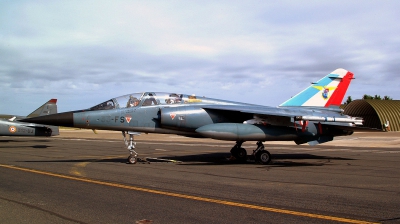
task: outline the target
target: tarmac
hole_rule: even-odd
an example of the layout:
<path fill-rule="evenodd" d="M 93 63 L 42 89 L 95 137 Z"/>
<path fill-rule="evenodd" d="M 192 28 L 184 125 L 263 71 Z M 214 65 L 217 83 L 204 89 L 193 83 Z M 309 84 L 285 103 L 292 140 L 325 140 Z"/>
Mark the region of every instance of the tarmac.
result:
<path fill-rule="evenodd" d="M 126 159 L 129 154 L 123 142 L 121 132 L 99 131 L 95 134 L 90 130 L 61 129 L 59 136 L 49 138 L 19 137 L 0 137 L 0 223 L 279 223 L 400 223 L 400 133 L 395 132 L 375 133 L 357 133 L 351 136 L 339 137 L 331 142 L 315 146 L 297 145 L 293 142 L 269 142 L 263 143 L 273 156 L 272 164 L 264 165 L 255 163 L 251 155 L 246 163 L 240 163 L 230 159 L 230 150 L 235 142 L 206 139 L 195 139 L 172 135 L 152 134 L 142 134 L 135 137 L 137 151 L 142 161 L 135 164 L 127 164 Z M 250 155 L 256 147 L 255 142 L 245 142 L 244 146 Z"/>

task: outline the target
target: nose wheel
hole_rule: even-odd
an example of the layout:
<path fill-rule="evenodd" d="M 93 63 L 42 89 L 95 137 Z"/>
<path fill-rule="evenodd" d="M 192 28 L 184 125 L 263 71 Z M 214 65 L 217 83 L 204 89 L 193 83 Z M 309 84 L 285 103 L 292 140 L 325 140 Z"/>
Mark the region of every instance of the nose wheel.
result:
<path fill-rule="evenodd" d="M 124 142 L 126 146 L 129 151 L 130 154 L 127 160 L 128 163 L 131 164 L 136 164 L 138 160 L 137 155 L 138 157 L 138 153 L 134 150 L 135 148 L 136 142 L 134 142 L 134 135 L 140 135 L 140 133 L 132 132 L 128 132 L 122 131 L 123 139 L 124 137 Z M 126 134 L 130 135 L 129 136 L 129 139 L 126 138 Z"/>
<path fill-rule="evenodd" d="M 130 155 L 127 160 L 129 164 L 136 164 L 137 162 L 137 157 L 135 156 Z"/>

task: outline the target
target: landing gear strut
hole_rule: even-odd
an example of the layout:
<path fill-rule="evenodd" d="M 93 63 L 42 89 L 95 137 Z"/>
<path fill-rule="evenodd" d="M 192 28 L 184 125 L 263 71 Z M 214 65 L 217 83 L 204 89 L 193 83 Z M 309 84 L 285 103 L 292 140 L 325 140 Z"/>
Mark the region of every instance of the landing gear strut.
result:
<path fill-rule="evenodd" d="M 243 141 L 237 141 L 235 146 L 230 151 L 233 157 L 240 162 L 245 162 L 247 159 L 247 151 L 243 148 L 241 146 L 243 143 Z"/>
<path fill-rule="evenodd" d="M 138 154 L 137 153 L 134 149 L 135 149 L 136 142 L 134 142 L 134 135 L 138 135 L 138 133 L 130 132 L 128 132 L 122 131 L 122 133 L 124 140 L 126 146 L 129 151 L 130 155 L 127 160 L 127 162 L 131 164 L 135 164 L 137 162 L 138 158 L 137 159 Z M 126 134 L 130 135 L 129 136 L 129 141 L 126 137 Z"/>
<path fill-rule="evenodd" d="M 262 164 L 266 164 L 270 163 L 271 159 L 271 155 L 270 154 L 265 148 L 262 142 L 260 141 L 258 141 L 256 150 L 253 151 L 253 154 L 255 157 L 256 162 L 258 162 Z"/>

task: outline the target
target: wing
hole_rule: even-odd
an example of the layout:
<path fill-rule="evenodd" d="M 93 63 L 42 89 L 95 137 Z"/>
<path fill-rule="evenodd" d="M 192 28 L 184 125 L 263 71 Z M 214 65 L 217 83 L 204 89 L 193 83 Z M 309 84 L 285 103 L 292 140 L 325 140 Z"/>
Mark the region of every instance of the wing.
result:
<path fill-rule="evenodd" d="M 241 116 L 244 122 L 252 124 L 257 123 L 263 123 L 280 126 L 293 126 L 295 121 L 313 121 L 323 123 L 340 123 L 344 126 L 349 126 L 362 125 L 362 118 L 355 118 L 339 113 L 337 109 L 312 108 L 310 107 L 306 108 L 298 107 L 273 107 L 241 105 L 208 105 L 206 106 L 202 106 L 203 109 L 216 111 L 225 114 L 232 112 L 239 112 L 239 116 Z M 253 119 L 248 120 L 244 120 L 250 116 L 248 115 L 253 115 Z"/>
<path fill-rule="evenodd" d="M 270 107 L 247 105 L 202 105 L 201 108 L 210 115 L 213 121 L 211 124 L 207 124 L 196 129 L 195 131 L 203 136 L 221 140 L 252 141 L 289 141 L 293 140 L 297 144 L 308 143 L 314 145 L 333 140 L 333 136 L 349 135 L 354 131 L 350 130 L 358 125 L 362 125 L 362 118 L 354 118 L 343 114 L 336 109 L 329 108 L 327 109 L 307 107 Z"/>

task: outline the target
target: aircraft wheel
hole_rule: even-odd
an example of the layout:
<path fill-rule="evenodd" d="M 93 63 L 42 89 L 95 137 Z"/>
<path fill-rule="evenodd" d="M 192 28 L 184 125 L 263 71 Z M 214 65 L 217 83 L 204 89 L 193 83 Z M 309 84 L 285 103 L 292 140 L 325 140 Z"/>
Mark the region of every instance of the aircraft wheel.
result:
<path fill-rule="evenodd" d="M 271 159 L 271 157 L 270 153 L 266 150 L 262 150 L 258 152 L 257 152 L 255 156 L 256 156 L 256 160 L 262 164 L 266 164 L 270 163 Z"/>
<path fill-rule="evenodd" d="M 128 163 L 131 164 L 136 164 L 137 160 L 137 158 L 133 156 L 129 156 L 128 159 Z"/>
<path fill-rule="evenodd" d="M 243 148 L 233 148 L 231 151 L 233 157 L 235 157 L 238 161 L 243 162 L 247 160 L 247 151 Z"/>

